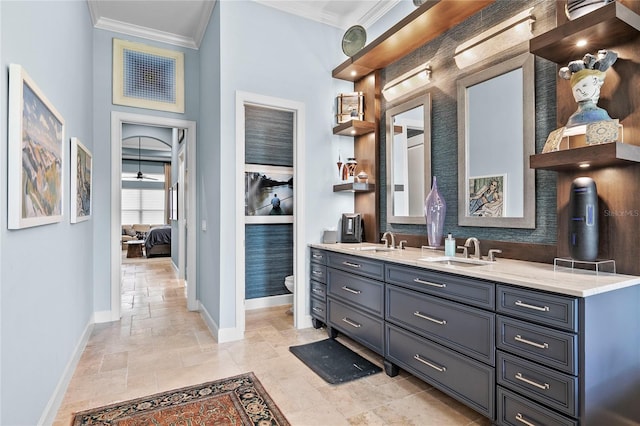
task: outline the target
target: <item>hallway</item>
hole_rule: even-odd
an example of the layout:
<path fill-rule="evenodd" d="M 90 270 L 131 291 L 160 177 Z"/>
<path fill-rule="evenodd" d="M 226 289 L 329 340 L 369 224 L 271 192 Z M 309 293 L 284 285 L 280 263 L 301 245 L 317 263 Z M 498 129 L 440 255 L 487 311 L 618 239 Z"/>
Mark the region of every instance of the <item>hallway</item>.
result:
<path fill-rule="evenodd" d="M 326 331 L 313 329 L 295 330 L 285 307 L 247 311 L 245 340 L 220 344 L 216 343 L 199 314 L 186 310 L 186 289 L 182 280 L 177 279 L 170 258 L 123 259 L 122 321 L 96 325 L 70 383 L 53 426 L 69 425 L 74 412 L 172 389 L 253 371 L 292 425 L 381 425 L 386 424 L 409 425 L 486 425 L 491 424 L 478 414 L 404 372 L 393 379 L 382 373 L 341 385 L 328 385 L 288 351 L 289 346 L 302 344 L 326 338 Z M 381 358 L 349 340 L 339 336 L 341 342 L 381 365 Z"/>

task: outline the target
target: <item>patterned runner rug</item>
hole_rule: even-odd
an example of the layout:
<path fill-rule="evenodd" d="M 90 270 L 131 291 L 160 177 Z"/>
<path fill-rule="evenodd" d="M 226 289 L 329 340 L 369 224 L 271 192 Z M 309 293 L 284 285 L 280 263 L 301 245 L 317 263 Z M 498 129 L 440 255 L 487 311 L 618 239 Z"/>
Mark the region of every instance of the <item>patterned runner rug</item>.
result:
<path fill-rule="evenodd" d="M 87 425 L 116 425 L 120 426 L 149 425 L 167 426 L 172 425 L 252 425 L 261 426 L 276 425 L 289 426 L 288 422 L 252 372 L 220 380 L 174 390 L 76 413 L 72 422 L 72 426 Z"/>

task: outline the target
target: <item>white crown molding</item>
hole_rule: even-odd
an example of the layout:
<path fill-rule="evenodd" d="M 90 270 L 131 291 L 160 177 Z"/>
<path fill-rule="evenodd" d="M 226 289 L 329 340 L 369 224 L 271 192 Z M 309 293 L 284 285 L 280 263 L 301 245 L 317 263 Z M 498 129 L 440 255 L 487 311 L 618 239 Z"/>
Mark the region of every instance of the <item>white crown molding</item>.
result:
<path fill-rule="evenodd" d="M 354 13 L 343 15 L 328 12 L 319 8 L 309 7 L 309 3 L 303 5 L 303 2 L 291 1 L 254 0 L 257 3 L 308 19 L 342 29 L 346 29 L 356 24 L 362 25 L 366 28 L 373 24 L 397 4 L 401 0 L 379 0 L 372 6 L 361 16 L 355 16 Z"/>
<path fill-rule="evenodd" d="M 156 30 L 119 21 L 100 17 L 94 24 L 94 28 L 102 29 L 142 38 L 182 47 L 194 49 L 198 49 L 198 46 L 193 38 L 181 36 L 174 34 Z"/>
<path fill-rule="evenodd" d="M 360 18 L 361 22 L 360 24 L 366 28 L 368 28 L 376 22 L 383 16 L 398 4 L 401 0 L 393 0 L 391 1 L 379 1 L 375 6 L 370 9 Z"/>
<path fill-rule="evenodd" d="M 199 49 L 207 29 L 212 14 L 216 4 L 217 0 L 209 1 L 205 2 L 205 7 L 200 16 L 200 20 L 194 32 L 194 37 L 193 39 L 197 49 Z"/>

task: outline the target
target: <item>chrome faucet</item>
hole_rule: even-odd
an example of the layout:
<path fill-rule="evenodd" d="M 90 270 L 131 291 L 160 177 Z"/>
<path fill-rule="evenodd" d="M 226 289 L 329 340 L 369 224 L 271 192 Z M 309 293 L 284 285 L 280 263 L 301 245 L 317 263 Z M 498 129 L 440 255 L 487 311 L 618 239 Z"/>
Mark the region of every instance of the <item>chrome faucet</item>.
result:
<path fill-rule="evenodd" d="M 389 231 L 386 231 L 383 235 L 381 241 L 383 241 L 385 243 L 385 247 L 389 248 L 395 248 L 395 237 L 393 233 Z M 391 238 L 391 244 L 389 247 L 389 243 L 388 236 L 392 237 Z"/>
<path fill-rule="evenodd" d="M 474 255 L 481 261 L 482 257 L 480 250 L 480 243 L 478 239 L 474 237 L 469 237 L 465 242 L 464 247 L 469 248 L 471 243 L 473 243 L 474 247 Z"/>

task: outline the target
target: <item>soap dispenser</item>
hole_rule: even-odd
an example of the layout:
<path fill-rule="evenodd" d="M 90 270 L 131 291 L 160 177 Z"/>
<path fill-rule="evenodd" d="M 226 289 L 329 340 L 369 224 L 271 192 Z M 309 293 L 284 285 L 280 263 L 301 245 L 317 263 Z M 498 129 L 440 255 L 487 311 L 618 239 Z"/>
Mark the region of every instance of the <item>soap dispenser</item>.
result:
<path fill-rule="evenodd" d="M 451 233 L 450 232 L 445 240 L 445 256 L 455 256 L 456 249 L 456 245 L 455 238 L 453 238 Z"/>

